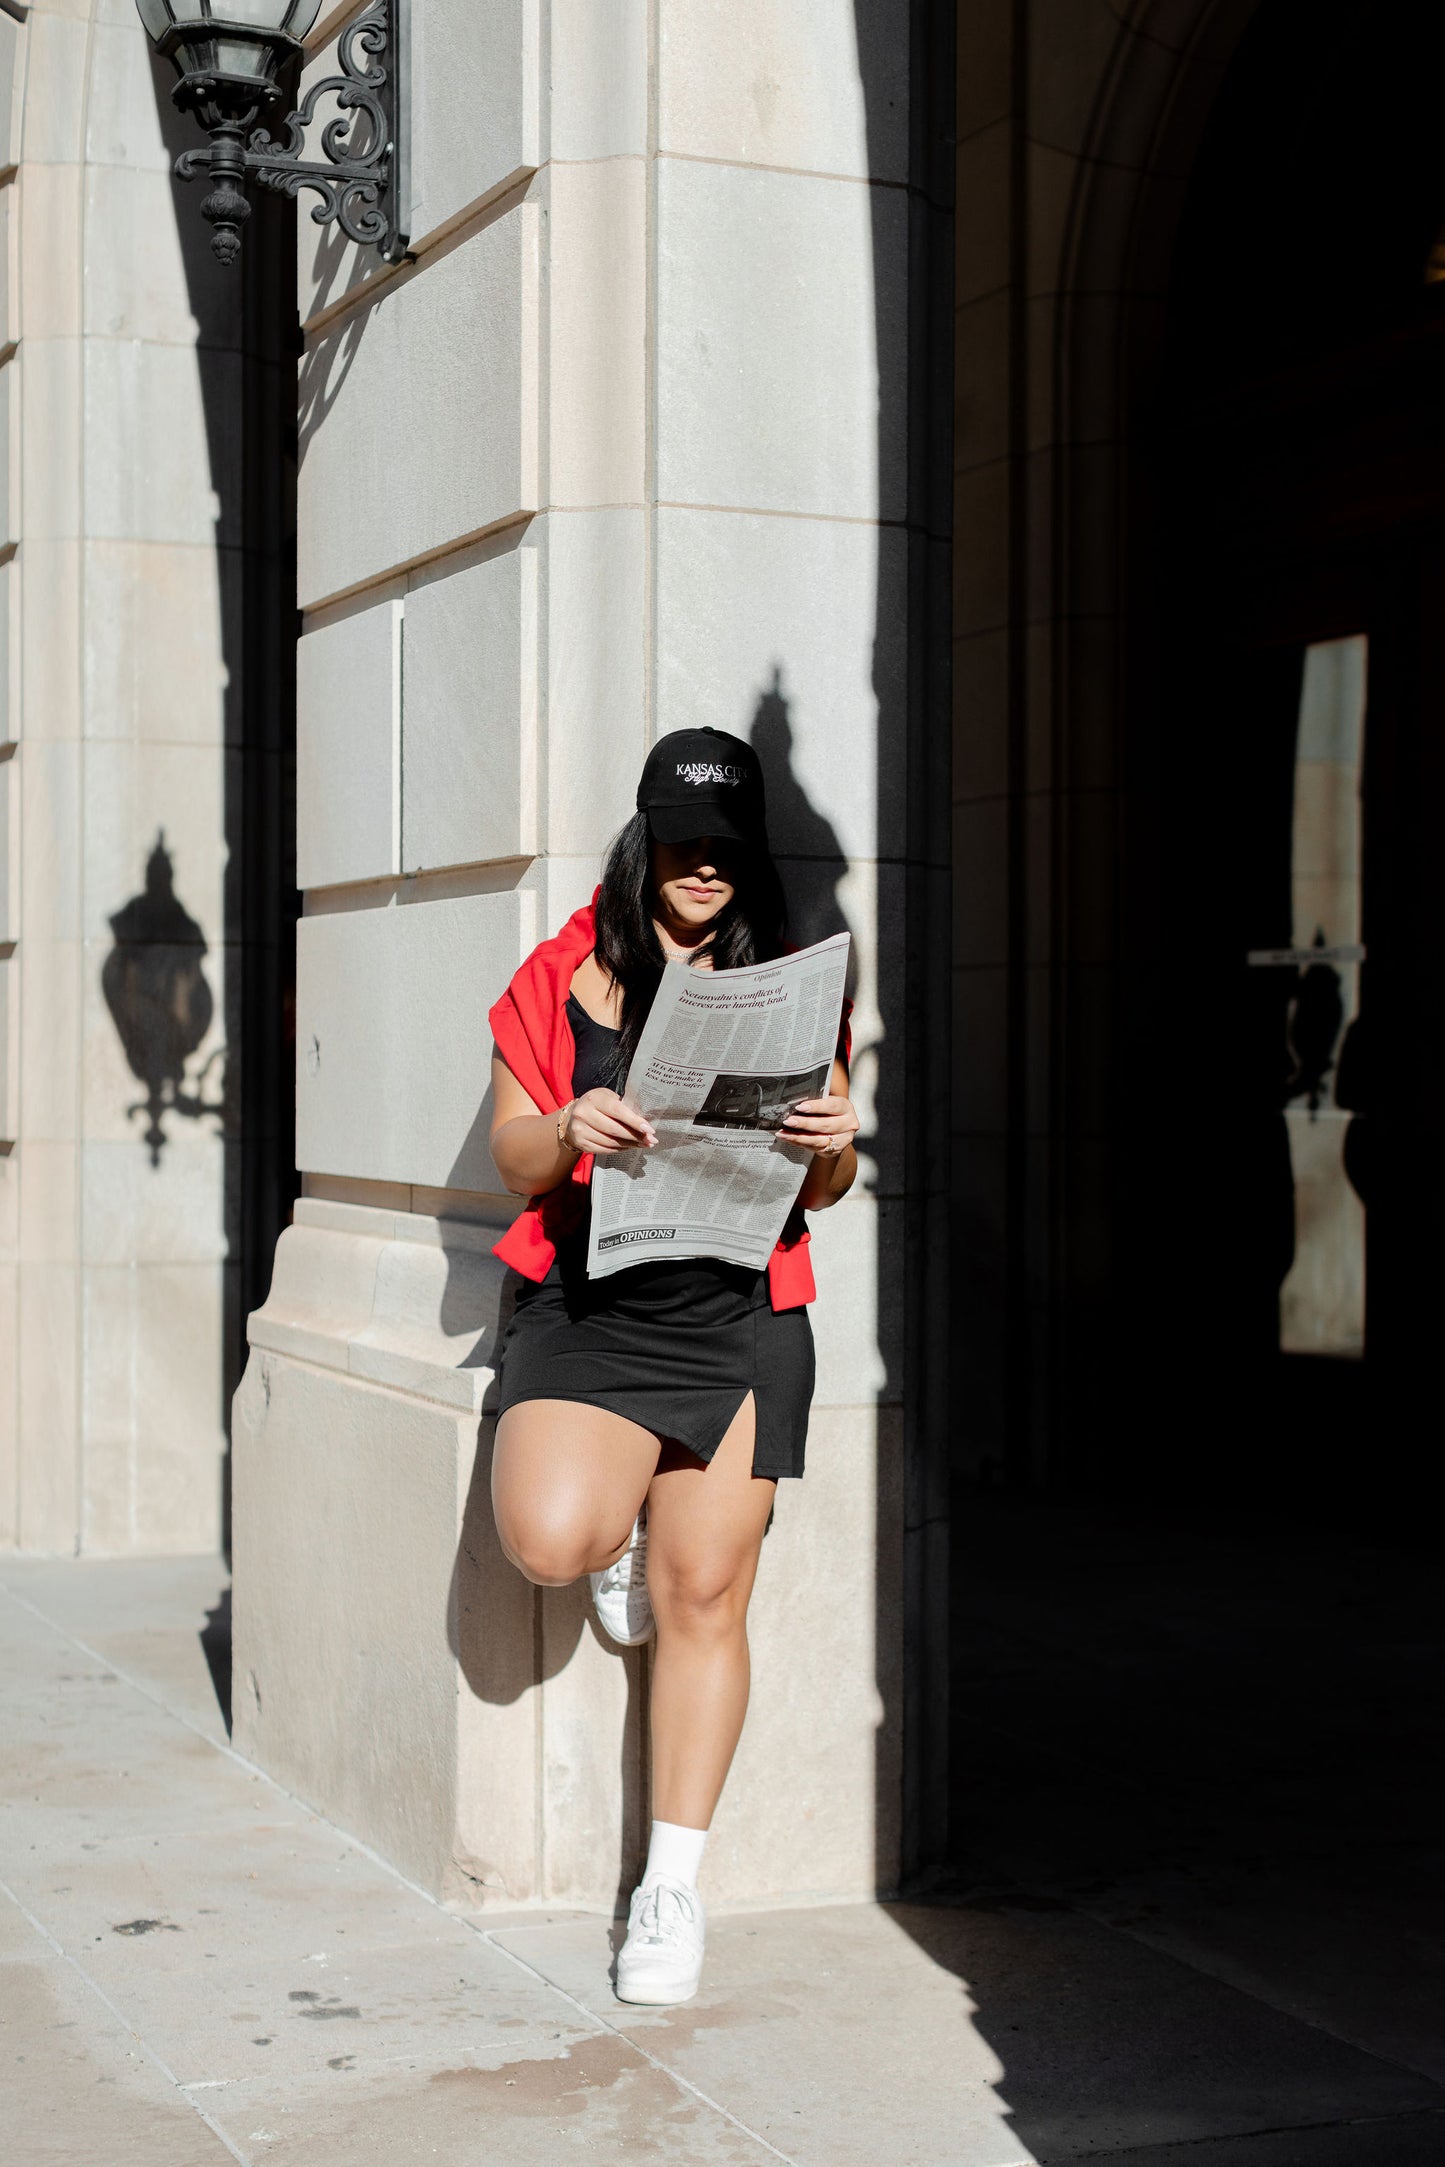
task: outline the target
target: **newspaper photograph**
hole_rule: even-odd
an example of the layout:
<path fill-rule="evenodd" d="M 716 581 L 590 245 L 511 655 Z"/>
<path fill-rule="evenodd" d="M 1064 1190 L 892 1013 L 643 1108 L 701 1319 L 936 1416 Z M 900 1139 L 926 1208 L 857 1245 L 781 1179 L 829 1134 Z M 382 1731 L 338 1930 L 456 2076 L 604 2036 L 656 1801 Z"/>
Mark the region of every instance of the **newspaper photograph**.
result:
<path fill-rule="evenodd" d="M 639 1040 L 624 1096 L 652 1125 L 658 1142 L 597 1159 L 592 1176 L 588 1276 L 593 1279 L 660 1258 L 711 1257 L 759 1269 L 766 1265 L 813 1158 L 807 1148 L 782 1141 L 777 1133 L 799 1101 L 825 1094 L 839 1035 L 850 939 L 843 934 L 763 964 L 713 973 L 669 961 Z"/>

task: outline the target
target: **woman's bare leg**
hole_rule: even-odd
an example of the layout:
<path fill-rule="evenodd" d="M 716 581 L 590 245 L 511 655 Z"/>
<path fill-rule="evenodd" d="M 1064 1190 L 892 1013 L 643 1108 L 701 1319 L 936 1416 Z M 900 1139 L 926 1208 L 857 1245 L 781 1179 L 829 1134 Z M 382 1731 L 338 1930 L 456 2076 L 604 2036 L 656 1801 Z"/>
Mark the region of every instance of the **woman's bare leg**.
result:
<path fill-rule="evenodd" d="M 498 1534 L 507 1557 L 530 1579 L 542 1585 L 566 1585 L 615 1561 L 625 1548 L 659 1460 L 660 1440 L 649 1430 L 604 1410 L 564 1401 L 526 1401 L 508 1410 L 498 1421 L 492 1468 L 492 1496 Z"/>
<path fill-rule="evenodd" d="M 657 1819 L 694 1829 L 708 1828 L 739 1737 L 748 1701 L 749 1673 L 746 1612 L 776 1484 L 753 1476 L 754 1413 L 751 1393 L 707 1466 L 678 1446 L 666 1446 L 648 1492 L 648 1586 L 658 1624 L 651 1685 L 652 1813 Z"/>

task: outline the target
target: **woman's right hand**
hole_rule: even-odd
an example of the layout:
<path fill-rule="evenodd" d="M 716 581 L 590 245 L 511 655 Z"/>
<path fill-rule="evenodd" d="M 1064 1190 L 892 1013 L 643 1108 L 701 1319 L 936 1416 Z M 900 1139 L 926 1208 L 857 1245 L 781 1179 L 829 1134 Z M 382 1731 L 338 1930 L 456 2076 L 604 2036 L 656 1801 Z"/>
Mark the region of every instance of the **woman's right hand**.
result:
<path fill-rule="evenodd" d="M 567 1145 L 579 1152 L 603 1156 L 625 1149 L 653 1146 L 657 1140 L 655 1132 L 642 1114 L 628 1106 L 619 1094 L 604 1087 L 594 1087 L 572 1102 L 565 1130 Z"/>

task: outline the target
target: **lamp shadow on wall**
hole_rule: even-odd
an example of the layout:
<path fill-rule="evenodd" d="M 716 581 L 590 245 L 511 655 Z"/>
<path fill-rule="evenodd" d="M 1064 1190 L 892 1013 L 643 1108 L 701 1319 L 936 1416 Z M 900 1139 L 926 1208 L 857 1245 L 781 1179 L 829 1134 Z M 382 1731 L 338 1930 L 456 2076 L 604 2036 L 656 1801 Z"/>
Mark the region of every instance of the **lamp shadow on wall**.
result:
<path fill-rule="evenodd" d="M 226 1046 L 213 1049 L 188 1087 L 186 1071 L 210 1030 L 215 1001 L 203 967 L 208 946 L 203 933 L 174 890 L 174 864 L 162 828 L 148 857 L 143 889 L 108 918 L 114 941 L 102 967 L 101 990 L 133 1075 L 144 1087 L 145 1097 L 126 1109 L 128 1117 L 147 1116 L 145 1139 L 152 1169 L 159 1169 L 167 1136 L 163 1120 L 167 1114 L 194 1121 L 212 1115 L 224 1124 L 228 1115 Z M 219 1065 L 221 1083 L 215 1097 L 207 1097 L 208 1083 Z"/>

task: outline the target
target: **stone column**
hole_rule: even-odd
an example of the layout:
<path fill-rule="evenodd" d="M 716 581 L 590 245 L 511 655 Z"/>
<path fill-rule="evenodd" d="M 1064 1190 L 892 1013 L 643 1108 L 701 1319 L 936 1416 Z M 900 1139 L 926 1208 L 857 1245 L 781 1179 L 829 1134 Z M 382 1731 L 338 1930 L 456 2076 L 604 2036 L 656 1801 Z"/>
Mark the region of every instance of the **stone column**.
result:
<path fill-rule="evenodd" d="M 534 1591 L 499 1556 L 487 1501 L 487 1394 L 504 1290 L 490 1245 L 513 1208 L 488 1158 L 488 1007 L 526 951 L 589 894 L 655 734 L 702 721 L 753 736 L 769 771 L 774 834 L 804 939 L 848 924 L 857 944 L 857 1092 L 871 1125 L 883 1030 L 879 978 L 901 974 L 907 551 L 901 378 L 906 310 L 907 7 L 870 9 L 871 110 L 849 0 L 796 0 L 754 9 L 640 0 L 416 0 L 412 120 L 415 262 L 391 271 L 303 228 L 300 537 L 298 1144 L 306 1191 L 281 1246 L 236 1409 L 236 1742 L 431 1887 L 469 1903 L 610 1902 L 629 1884 L 646 1823 L 646 1659 L 602 1644 L 580 1590 Z M 859 1194 L 817 1226 L 819 1383 L 806 1482 L 781 1494 L 754 1605 L 755 1700 L 709 1856 L 709 1892 L 722 1900 L 870 1891 L 897 1875 L 901 1506 L 896 1344 L 901 1135 L 871 1135 Z"/>
<path fill-rule="evenodd" d="M 238 440 L 226 432 L 240 377 L 240 289 L 183 244 L 169 172 L 168 101 L 134 10 L 98 0 L 39 0 L 0 15 L 0 207 L 7 243 L 0 377 L 10 458 L 0 565 L 5 663 L 0 682 L 0 799 L 8 802 L 7 922 L 0 932 L 7 1029 L 0 1147 L 0 1538 L 40 1552 L 213 1551 L 220 1539 L 226 1400 L 228 1062 L 236 1053 L 226 901 L 228 763 L 233 757 L 223 600 L 235 529 Z"/>

